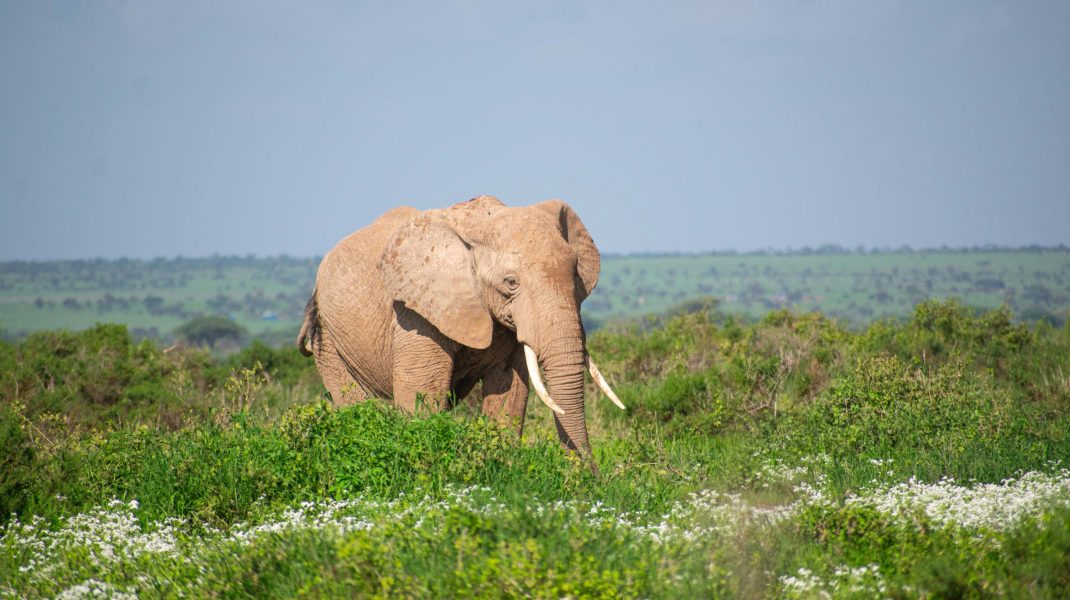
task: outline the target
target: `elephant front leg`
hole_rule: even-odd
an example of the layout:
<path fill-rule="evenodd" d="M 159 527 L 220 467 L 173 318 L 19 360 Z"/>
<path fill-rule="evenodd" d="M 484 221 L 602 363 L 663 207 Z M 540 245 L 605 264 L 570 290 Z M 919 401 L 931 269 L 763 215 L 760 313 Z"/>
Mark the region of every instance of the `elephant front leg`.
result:
<path fill-rule="evenodd" d="M 528 395 L 528 377 L 522 347 L 518 345 L 508 362 L 497 365 L 485 374 L 482 385 L 483 395 L 482 413 L 493 418 L 504 427 L 509 427 L 515 430 L 518 439 L 522 438 Z"/>
<path fill-rule="evenodd" d="M 394 330 L 392 380 L 394 402 L 401 409 L 411 414 L 422 408 L 435 412 L 448 408 L 450 389 L 457 344 L 444 336 L 419 315 L 403 307 L 398 312 Z"/>

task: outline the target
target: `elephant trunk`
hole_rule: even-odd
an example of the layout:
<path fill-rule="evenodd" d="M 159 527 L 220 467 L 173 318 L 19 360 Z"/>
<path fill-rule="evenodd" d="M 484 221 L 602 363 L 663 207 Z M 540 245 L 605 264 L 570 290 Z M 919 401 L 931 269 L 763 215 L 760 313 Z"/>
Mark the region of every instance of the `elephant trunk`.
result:
<path fill-rule="evenodd" d="M 552 339 L 540 353 L 542 366 L 545 372 L 549 396 L 564 410 L 564 414 L 554 414 L 555 422 L 561 443 L 569 449 L 576 452 L 585 459 L 591 459 L 592 455 L 585 420 L 584 386 L 585 352 L 582 333 L 577 324 L 576 331 L 572 336 L 563 336 Z"/>

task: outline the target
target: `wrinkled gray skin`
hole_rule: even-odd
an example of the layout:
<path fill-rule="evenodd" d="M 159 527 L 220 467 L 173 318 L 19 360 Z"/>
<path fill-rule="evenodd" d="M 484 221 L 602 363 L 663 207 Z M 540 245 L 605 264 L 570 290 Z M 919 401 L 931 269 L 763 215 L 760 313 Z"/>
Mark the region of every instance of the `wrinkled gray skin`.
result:
<path fill-rule="evenodd" d="M 512 426 L 522 435 L 529 381 L 522 343 L 532 346 L 544 371 L 549 395 L 566 413 L 554 416 L 562 445 L 589 459 L 591 452 L 584 415 L 585 334 L 580 319 L 580 305 L 597 284 L 601 257 L 584 225 L 569 205 L 556 199 L 524 207 L 507 207 L 494 197 L 484 196 L 443 209 L 422 211 L 407 207 L 394 208 L 370 225 L 346 237 L 325 256 L 319 268 L 315 290 L 309 302 L 298 345 L 305 354 L 314 356 L 325 385 L 337 405 L 374 397 L 392 397 L 399 408 L 414 412 L 418 395 L 430 410 L 447 409 L 451 392 L 461 400 L 482 381 L 483 412 Z"/>

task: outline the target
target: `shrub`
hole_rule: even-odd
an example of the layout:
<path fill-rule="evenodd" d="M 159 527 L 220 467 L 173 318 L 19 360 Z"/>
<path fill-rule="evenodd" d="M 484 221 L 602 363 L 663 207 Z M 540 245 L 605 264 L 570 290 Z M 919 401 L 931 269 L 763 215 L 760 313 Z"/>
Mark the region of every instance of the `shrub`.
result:
<path fill-rule="evenodd" d="M 214 358 L 207 351 L 190 348 L 161 349 L 151 340 L 134 341 L 123 325 L 102 324 L 80 332 L 60 331 L 34 333 L 17 345 L 0 344 L 0 396 L 24 403 L 26 417 L 35 421 L 48 414 L 62 415 L 67 426 L 98 428 L 122 422 L 148 422 L 176 429 L 191 412 L 202 416 L 218 405 L 224 386 L 233 372 L 259 364 L 258 374 L 272 383 L 261 390 L 258 399 L 281 412 L 290 405 L 316 396 L 321 388 L 314 362 L 300 355 L 296 349 L 275 350 L 258 343 L 224 360 Z M 303 386 L 294 393 L 296 384 Z"/>
<path fill-rule="evenodd" d="M 1033 339 L 1025 325 L 1014 322 L 1011 311 L 1006 307 L 980 313 L 954 299 L 925 301 L 917 305 L 909 322 L 903 328 L 887 322 L 875 323 L 859 339 L 857 345 L 869 353 L 891 353 L 905 360 L 912 360 L 924 365 L 939 364 L 953 357 L 967 357 L 980 366 L 993 370 L 997 376 L 1005 376 L 1021 363 L 1017 360 L 1029 350 Z"/>
<path fill-rule="evenodd" d="M 894 357 L 864 358 L 849 375 L 834 382 L 811 409 L 802 413 L 803 427 L 813 438 L 812 445 L 831 453 L 864 453 L 877 457 L 898 447 L 944 449 L 950 452 L 961 452 L 970 444 L 992 438 L 1011 423 L 1012 408 L 1006 396 L 971 378 L 964 378 L 962 361 L 949 362 L 930 372 L 911 367 Z"/>
<path fill-rule="evenodd" d="M 676 370 L 696 370 L 711 365 L 721 344 L 719 329 L 709 312 L 703 311 L 676 316 L 660 324 L 657 320 L 649 320 L 645 329 L 636 324 L 599 330 L 590 337 L 588 346 L 606 375 L 614 381 L 645 381 Z"/>
<path fill-rule="evenodd" d="M 662 379 L 646 384 L 635 385 L 627 389 L 626 396 L 629 402 L 630 417 L 646 422 L 656 419 L 662 422 L 680 421 L 679 425 L 712 433 L 729 423 L 732 416 L 724 403 L 724 397 L 720 377 L 714 369 L 697 372 L 676 371 L 668 374 Z"/>
<path fill-rule="evenodd" d="M 213 315 L 194 318 L 175 329 L 176 336 L 192 344 L 214 347 L 223 342 L 238 343 L 247 337 L 248 333 L 245 328 L 226 317 Z"/>
<path fill-rule="evenodd" d="M 34 467 L 36 455 L 30 435 L 26 431 L 27 423 L 20 413 L 18 405 L 0 404 L 0 515 L 5 517 L 13 512 L 21 512 L 24 508 L 28 490 L 35 476 Z"/>
<path fill-rule="evenodd" d="M 256 365 L 260 365 L 258 370 L 266 375 L 270 381 L 284 385 L 293 385 L 303 381 L 318 381 L 318 373 L 315 367 L 315 361 L 301 354 L 297 348 L 291 345 L 281 348 L 273 348 L 258 340 L 254 341 L 240 351 L 230 355 L 222 362 L 221 367 L 228 371 L 244 368 L 252 368 Z"/>

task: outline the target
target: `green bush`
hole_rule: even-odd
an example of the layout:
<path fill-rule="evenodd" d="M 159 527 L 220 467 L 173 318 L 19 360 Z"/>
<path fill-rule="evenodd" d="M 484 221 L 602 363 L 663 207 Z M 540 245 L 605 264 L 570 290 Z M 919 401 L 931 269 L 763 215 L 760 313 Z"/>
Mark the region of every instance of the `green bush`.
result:
<path fill-rule="evenodd" d="M 590 337 L 588 345 L 592 353 L 604 368 L 607 377 L 612 376 L 614 381 L 642 382 L 679 369 L 692 370 L 711 365 L 716 356 L 720 343 L 719 328 L 710 313 L 704 311 L 675 316 L 659 326 L 657 320 L 648 321 L 645 329 L 638 324 L 598 330 Z"/>
<path fill-rule="evenodd" d="M 0 404 L 0 515 L 4 518 L 14 512 L 24 512 L 29 489 L 35 477 L 35 461 L 37 454 L 32 444 L 32 439 L 26 430 L 28 423 L 20 413 L 17 406 Z"/>
<path fill-rule="evenodd" d="M 859 339 L 857 345 L 867 353 L 889 353 L 922 365 L 936 365 L 955 357 L 966 357 L 982 368 L 991 369 L 998 376 L 1006 376 L 1022 365 L 1021 357 L 1029 354 L 1035 339 L 1024 324 L 1014 322 L 1011 312 L 1005 307 L 979 313 L 954 299 L 942 300 L 930 300 L 917 305 L 910 319 L 904 327 L 887 322 L 875 323 Z"/>
<path fill-rule="evenodd" d="M 854 506 L 811 506 L 797 517 L 797 526 L 805 541 L 816 542 L 825 553 L 824 558 L 830 564 L 879 564 L 888 581 L 889 596 L 964 597 L 1028 597 L 1061 598 L 1070 590 L 1070 508 L 1054 509 L 1044 523 L 1029 523 L 1005 532 L 988 532 L 986 541 L 979 540 L 976 533 L 934 524 L 923 514 L 913 514 L 909 525 L 870 508 Z"/>
<path fill-rule="evenodd" d="M 371 400 L 336 411 L 323 402 L 294 408 L 277 424 L 258 424 L 245 412 L 231 414 L 225 422 L 207 421 L 171 433 L 139 426 L 68 439 L 45 456 L 35 455 L 14 411 L 3 412 L 0 424 L 7 460 L 0 465 L 5 469 L 4 518 L 23 507 L 41 515 L 65 515 L 105 503 L 112 498 L 139 500 L 145 518 L 186 517 L 208 524 L 232 523 L 247 517 L 256 504 L 290 503 L 297 500 L 360 495 L 387 498 L 409 492 L 440 493 L 449 486 L 482 483 L 491 479 L 511 485 L 560 491 L 567 483 L 563 475 L 581 467 L 571 465 L 555 447 L 518 448 L 504 431 L 486 419 L 466 419 L 443 413 L 415 419 Z M 579 475 L 578 481 L 588 481 L 589 475 Z"/>
<path fill-rule="evenodd" d="M 292 344 L 281 348 L 273 348 L 258 340 L 254 341 L 240 351 L 228 356 L 221 362 L 221 367 L 227 371 L 249 368 L 259 365 L 259 370 L 273 382 L 286 386 L 318 380 L 318 373 L 315 367 L 315 361 L 303 355 Z"/>
<path fill-rule="evenodd" d="M 661 379 L 645 385 L 637 384 L 621 389 L 629 404 L 629 417 L 647 422 L 655 420 L 692 430 L 700 430 L 711 434 L 727 425 L 733 416 L 724 402 L 720 377 L 715 370 L 710 369 L 702 372 L 689 372 L 681 370 L 671 372 Z"/>
<path fill-rule="evenodd" d="M 260 390 L 263 403 L 282 413 L 289 405 L 317 396 L 321 388 L 313 361 L 299 354 L 296 349 L 273 349 L 255 342 L 244 350 L 225 359 L 216 359 L 206 351 L 190 348 L 172 348 L 165 351 L 150 340 L 134 342 L 124 325 L 102 324 L 80 332 L 63 331 L 34 333 L 17 345 L 0 344 L 0 396 L 25 404 L 27 417 L 33 420 L 48 414 L 61 415 L 67 426 L 98 428 L 121 423 L 150 423 L 176 429 L 191 413 L 202 417 L 219 405 L 224 386 L 233 372 L 259 364 L 258 372 L 271 383 Z M 294 397 L 295 386 L 301 386 L 301 392 Z"/>
<path fill-rule="evenodd" d="M 835 381 L 805 414 L 806 428 L 815 435 L 814 445 L 827 448 L 834 453 L 863 453 L 876 456 L 899 447 L 945 449 L 951 452 L 962 452 L 966 446 L 995 436 L 1011 422 L 1011 404 L 1000 392 L 963 376 L 961 363 L 950 362 L 928 372 L 910 366 L 893 357 L 876 357 L 861 361 L 849 376 Z"/>
<path fill-rule="evenodd" d="M 244 340 L 248 335 L 247 330 L 227 317 L 215 315 L 197 317 L 190 320 L 175 329 L 175 335 L 181 339 L 192 344 L 213 347 L 225 342 L 237 344 Z"/>

